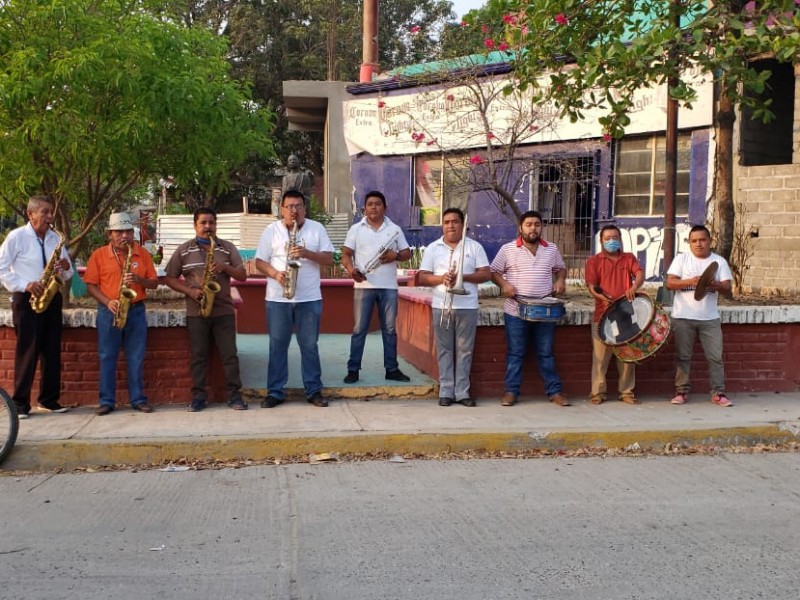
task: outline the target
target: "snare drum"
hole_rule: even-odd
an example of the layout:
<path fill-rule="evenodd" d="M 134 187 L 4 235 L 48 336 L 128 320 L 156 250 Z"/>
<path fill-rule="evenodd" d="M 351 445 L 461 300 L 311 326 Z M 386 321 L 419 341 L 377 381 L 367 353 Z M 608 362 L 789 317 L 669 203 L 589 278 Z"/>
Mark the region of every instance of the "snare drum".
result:
<path fill-rule="evenodd" d="M 559 322 L 564 316 L 566 312 L 563 301 L 552 297 L 547 297 L 539 299 L 528 297 L 518 296 L 514 299 L 518 302 L 518 315 L 522 320 L 537 322 Z"/>
<path fill-rule="evenodd" d="M 653 355 L 667 340 L 670 330 L 670 318 L 661 305 L 654 301 L 646 294 L 638 293 L 631 303 L 624 296 L 614 301 L 602 314 L 599 322 L 598 333 L 601 340 L 612 349 L 615 355 L 622 361 L 637 363 Z"/>

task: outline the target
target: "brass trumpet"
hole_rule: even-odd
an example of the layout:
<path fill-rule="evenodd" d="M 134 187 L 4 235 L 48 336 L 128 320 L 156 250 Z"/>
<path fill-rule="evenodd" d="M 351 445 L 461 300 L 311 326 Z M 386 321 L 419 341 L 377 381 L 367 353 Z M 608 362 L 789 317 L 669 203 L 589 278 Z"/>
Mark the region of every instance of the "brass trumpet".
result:
<path fill-rule="evenodd" d="M 463 284 L 464 275 L 463 271 L 464 267 L 465 246 L 467 231 L 468 215 L 465 215 L 462 237 L 457 247 L 451 251 L 451 262 L 449 272 L 456 275 L 456 280 L 452 286 L 446 288 L 447 294 L 440 318 L 440 327 L 444 326 L 445 329 L 449 330 L 452 318 L 454 295 L 469 295 Z M 458 252 L 458 260 L 455 259 L 456 252 Z"/>

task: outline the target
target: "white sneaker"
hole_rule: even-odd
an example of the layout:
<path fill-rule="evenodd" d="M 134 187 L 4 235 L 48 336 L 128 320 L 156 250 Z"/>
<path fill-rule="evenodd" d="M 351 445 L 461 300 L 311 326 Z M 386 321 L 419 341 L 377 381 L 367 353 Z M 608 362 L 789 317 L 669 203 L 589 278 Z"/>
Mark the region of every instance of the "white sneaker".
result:
<path fill-rule="evenodd" d="M 52 413 L 65 413 L 69 411 L 69 407 L 64 407 L 57 403 L 56 403 L 51 407 L 47 407 L 42 405 L 38 405 L 37 410 L 41 412 Z"/>
<path fill-rule="evenodd" d="M 29 414 L 27 413 L 18 413 L 18 420 L 24 420 L 29 419 Z"/>

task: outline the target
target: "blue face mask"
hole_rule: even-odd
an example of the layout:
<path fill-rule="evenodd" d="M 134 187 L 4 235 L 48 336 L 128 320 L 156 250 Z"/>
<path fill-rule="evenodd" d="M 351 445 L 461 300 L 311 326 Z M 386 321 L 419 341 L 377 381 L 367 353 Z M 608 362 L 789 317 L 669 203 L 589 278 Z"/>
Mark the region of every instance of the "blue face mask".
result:
<path fill-rule="evenodd" d="M 615 239 L 611 239 L 603 243 L 603 246 L 605 250 L 611 253 L 617 252 L 621 247 L 621 242 Z"/>

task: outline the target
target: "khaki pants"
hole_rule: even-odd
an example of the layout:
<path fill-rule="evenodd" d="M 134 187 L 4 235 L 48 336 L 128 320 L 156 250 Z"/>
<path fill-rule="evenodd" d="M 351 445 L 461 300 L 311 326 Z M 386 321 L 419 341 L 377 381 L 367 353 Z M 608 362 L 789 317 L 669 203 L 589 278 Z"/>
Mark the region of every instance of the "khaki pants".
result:
<path fill-rule="evenodd" d="M 611 358 L 615 357 L 618 374 L 618 388 L 620 397 L 634 396 L 635 378 L 635 364 L 621 361 L 613 353 L 612 348 L 601 341 L 598 331 L 599 323 L 593 321 L 591 329 L 593 347 L 591 380 L 591 391 L 590 398 L 598 397 L 605 400 L 607 392 L 606 375 Z"/>

